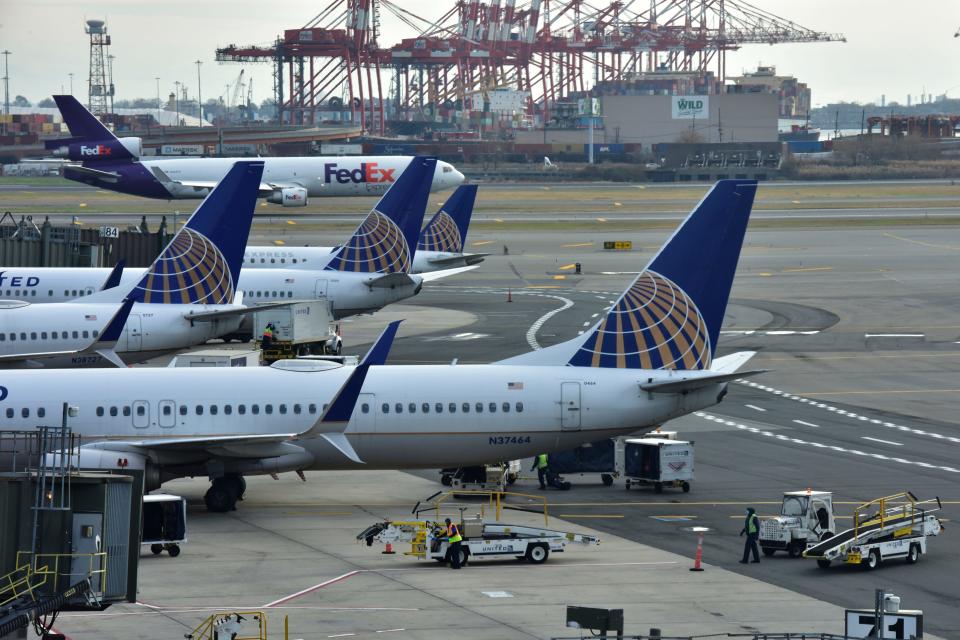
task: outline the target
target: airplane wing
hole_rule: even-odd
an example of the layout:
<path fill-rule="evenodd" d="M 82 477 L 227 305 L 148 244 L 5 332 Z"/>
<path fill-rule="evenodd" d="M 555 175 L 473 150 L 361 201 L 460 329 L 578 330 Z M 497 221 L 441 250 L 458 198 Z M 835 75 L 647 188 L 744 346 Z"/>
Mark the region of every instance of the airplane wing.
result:
<path fill-rule="evenodd" d="M 476 269 L 478 265 L 470 265 L 472 266 L 467 266 L 437 271 L 427 272 L 419 274 L 423 281 L 426 282 L 437 280 Z"/>
<path fill-rule="evenodd" d="M 69 172 L 74 173 L 80 176 L 86 176 L 110 182 L 118 182 L 121 178 L 120 174 L 116 172 L 106 171 L 91 168 L 80 165 L 67 165 L 63 168 Z"/>
<path fill-rule="evenodd" d="M 362 461 L 343 432 L 348 425 L 370 366 L 384 364 L 401 320 L 390 323 L 365 356 L 362 362 L 355 367 L 336 395 L 316 422 L 307 429 L 299 433 L 288 433 L 185 437 L 177 438 L 122 440 L 109 440 L 88 444 L 84 448 L 134 452 L 142 454 L 169 454 L 176 453 L 203 454 L 212 457 L 249 458 L 269 458 L 287 454 L 304 452 L 296 442 L 305 439 L 320 437 L 326 440 L 346 457 L 358 464 Z"/>
<path fill-rule="evenodd" d="M 153 166 L 151 170 L 159 181 L 166 184 L 175 184 L 186 187 L 197 189 L 212 189 L 217 186 L 218 181 L 200 180 L 177 180 L 170 177 L 159 167 Z M 261 197 L 267 196 L 281 189 L 290 187 L 303 188 L 303 185 L 295 183 L 261 182 L 258 189 Z"/>

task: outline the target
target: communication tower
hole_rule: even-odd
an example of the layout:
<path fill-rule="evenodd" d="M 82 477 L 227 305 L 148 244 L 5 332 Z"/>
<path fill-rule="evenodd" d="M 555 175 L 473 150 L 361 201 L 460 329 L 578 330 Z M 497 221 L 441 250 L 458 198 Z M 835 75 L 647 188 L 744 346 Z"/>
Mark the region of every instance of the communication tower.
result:
<path fill-rule="evenodd" d="M 112 78 L 108 78 L 108 50 L 111 40 L 104 20 L 87 20 L 85 30 L 89 36 L 90 42 L 88 92 L 88 108 L 94 116 L 102 120 L 109 114 L 114 92 Z"/>

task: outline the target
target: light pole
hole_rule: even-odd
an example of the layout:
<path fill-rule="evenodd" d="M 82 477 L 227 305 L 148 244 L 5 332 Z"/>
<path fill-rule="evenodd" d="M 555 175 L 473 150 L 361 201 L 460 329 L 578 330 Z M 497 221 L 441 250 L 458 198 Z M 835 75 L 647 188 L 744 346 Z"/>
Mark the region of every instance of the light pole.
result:
<path fill-rule="evenodd" d="M 176 120 L 176 126 L 180 126 L 179 109 L 179 99 L 180 95 L 179 92 L 181 83 L 179 81 L 175 81 L 175 98 Z"/>
<path fill-rule="evenodd" d="M 4 113 L 5 115 L 9 114 L 9 77 L 8 58 L 11 53 L 8 49 L 1 52 L 5 60 L 5 67 L 3 80 L 4 82 Z M 5 125 L 3 129 L 7 129 Z"/>
<path fill-rule="evenodd" d="M 162 124 L 160 121 L 161 102 L 160 97 L 160 77 L 155 77 L 157 89 L 157 119 L 158 125 Z"/>
<path fill-rule="evenodd" d="M 75 73 L 72 72 L 68 73 L 68 74 L 70 81 L 70 95 L 73 95 L 73 78 L 74 74 Z"/>
<path fill-rule="evenodd" d="M 203 125 L 203 108 L 202 101 L 201 82 L 200 69 L 202 61 L 198 59 L 194 62 L 197 66 L 198 82 L 198 103 L 200 123 L 201 128 Z"/>

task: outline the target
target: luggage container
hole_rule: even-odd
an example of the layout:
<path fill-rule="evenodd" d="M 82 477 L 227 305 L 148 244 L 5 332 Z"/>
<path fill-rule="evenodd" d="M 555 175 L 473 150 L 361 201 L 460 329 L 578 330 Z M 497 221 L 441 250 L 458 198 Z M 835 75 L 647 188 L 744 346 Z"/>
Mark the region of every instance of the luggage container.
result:
<path fill-rule="evenodd" d="M 689 492 L 694 475 L 694 442 L 668 439 L 647 437 L 640 439 L 625 439 L 624 446 L 625 489 L 629 489 L 633 486 L 652 484 L 656 493 L 662 492 L 664 487 L 681 488 L 684 493 Z"/>
<path fill-rule="evenodd" d="M 583 479 L 599 479 L 606 486 L 611 486 L 616 478 L 620 477 L 623 472 L 624 456 L 624 440 L 620 438 L 615 438 L 582 445 L 574 449 L 548 455 L 548 467 L 551 472 L 562 475 L 568 478 L 572 475 L 576 475 Z"/>
<path fill-rule="evenodd" d="M 186 543 L 186 499 L 179 496 L 166 494 L 157 494 L 143 496 L 143 523 L 141 539 L 141 546 L 148 546 L 154 555 L 160 555 L 165 549 L 172 558 L 180 555 L 180 544 Z"/>

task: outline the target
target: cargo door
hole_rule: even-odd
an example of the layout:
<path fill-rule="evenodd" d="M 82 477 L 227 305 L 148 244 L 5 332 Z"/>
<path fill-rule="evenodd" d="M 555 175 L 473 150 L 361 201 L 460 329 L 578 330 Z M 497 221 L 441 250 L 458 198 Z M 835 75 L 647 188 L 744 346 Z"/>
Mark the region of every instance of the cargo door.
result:
<path fill-rule="evenodd" d="M 132 352 L 136 352 L 142 350 L 142 327 L 141 316 L 138 314 L 130 314 L 125 325 L 124 331 L 126 338 L 126 347 L 122 350 Z"/>
<path fill-rule="evenodd" d="M 564 430 L 579 430 L 581 426 L 581 387 L 579 382 L 562 382 L 561 387 L 561 428 Z"/>
<path fill-rule="evenodd" d="M 317 279 L 315 286 L 315 296 L 318 298 L 326 298 L 328 289 L 328 281 L 325 279 Z"/>
<path fill-rule="evenodd" d="M 376 412 L 377 410 L 375 394 L 365 393 L 360 393 L 356 405 L 346 432 L 351 434 L 358 433 L 370 434 L 375 432 L 376 428 Z"/>

